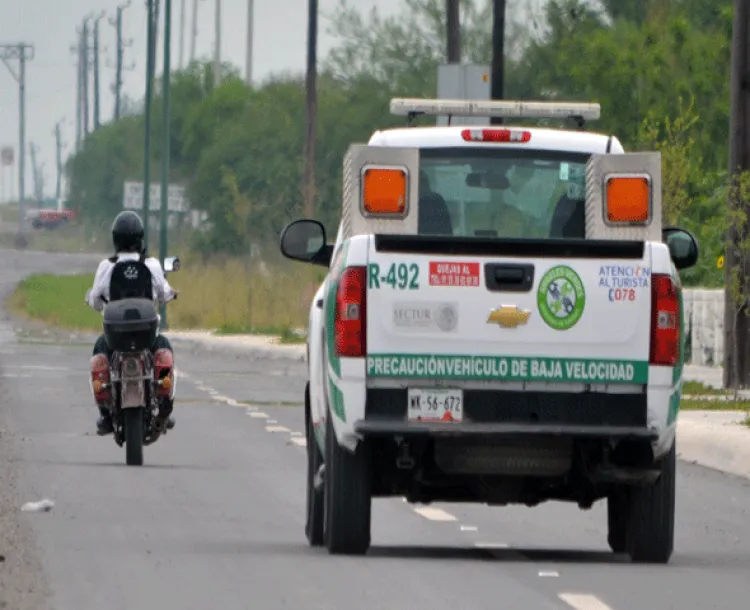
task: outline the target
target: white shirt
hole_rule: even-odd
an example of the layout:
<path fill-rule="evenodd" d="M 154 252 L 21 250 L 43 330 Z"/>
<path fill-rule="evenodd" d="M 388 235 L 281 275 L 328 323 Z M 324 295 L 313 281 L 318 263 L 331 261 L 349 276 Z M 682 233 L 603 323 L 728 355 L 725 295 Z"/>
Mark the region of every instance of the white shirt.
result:
<path fill-rule="evenodd" d="M 96 311 L 102 311 L 105 304 L 101 297 L 106 298 L 109 302 L 109 287 L 112 271 L 115 264 L 108 259 L 104 259 L 99 265 L 94 280 L 93 286 L 86 295 L 86 303 Z M 152 273 L 153 301 L 164 304 L 174 299 L 175 294 L 168 282 L 158 259 L 149 256 L 144 262 Z M 139 260 L 140 253 L 117 253 L 117 261 L 126 260 Z"/>

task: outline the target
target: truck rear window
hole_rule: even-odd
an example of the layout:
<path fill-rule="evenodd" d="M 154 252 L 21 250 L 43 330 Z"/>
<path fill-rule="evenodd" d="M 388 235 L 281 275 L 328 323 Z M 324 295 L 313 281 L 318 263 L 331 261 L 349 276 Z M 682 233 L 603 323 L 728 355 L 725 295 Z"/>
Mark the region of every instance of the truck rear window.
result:
<path fill-rule="evenodd" d="M 440 149 L 421 149 L 420 154 L 420 188 L 419 233 L 425 235 L 452 235 L 459 236 L 537 238 L 552 237 L 583 238 L 585 234 L 585 168 L 590 155 L 578 153 L 491 148 L 444 148 Z"/>

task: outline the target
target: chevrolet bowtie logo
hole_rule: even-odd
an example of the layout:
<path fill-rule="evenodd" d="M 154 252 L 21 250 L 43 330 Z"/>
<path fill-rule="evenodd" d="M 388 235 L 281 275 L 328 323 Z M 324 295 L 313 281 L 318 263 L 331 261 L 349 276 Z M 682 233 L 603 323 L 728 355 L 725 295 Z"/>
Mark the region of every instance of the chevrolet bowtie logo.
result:
<path fill-rule="evenodd" d="M 514 306 L 502 306 L 491 311 L 487 320 L 487 324 L 494 323 L 506 328 L 514 328 L 522 324 L 526 324 L 531 314 L 531 310 L 520 309 Z"/>

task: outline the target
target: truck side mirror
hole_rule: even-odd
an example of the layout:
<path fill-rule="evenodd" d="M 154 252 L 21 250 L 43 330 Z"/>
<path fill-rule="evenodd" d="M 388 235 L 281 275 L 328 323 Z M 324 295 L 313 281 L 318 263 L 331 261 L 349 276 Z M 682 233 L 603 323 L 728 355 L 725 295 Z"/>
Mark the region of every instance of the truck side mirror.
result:
<path fill-rule="evenodd" d="M 280 239 L 280 249 L 282 254 L 289 259 L 328 267 L 332 256 L 333 246 L 326 243 L 325 227 L 318 221 L 306 219 L 301 219 L 292 222 L 283 229 Z"/>
<path fill-rule="evenodd" d="M 694 266 L 697 262 L 699 254 L 699 246 L 694 236 L 688 231 L 684 229 L 675 227 L 664 228 L 663 235 L 663 239 L 666 243 L 669 249 L 671 257 L 675 265 L 678 270 L 686 269 Z"/>

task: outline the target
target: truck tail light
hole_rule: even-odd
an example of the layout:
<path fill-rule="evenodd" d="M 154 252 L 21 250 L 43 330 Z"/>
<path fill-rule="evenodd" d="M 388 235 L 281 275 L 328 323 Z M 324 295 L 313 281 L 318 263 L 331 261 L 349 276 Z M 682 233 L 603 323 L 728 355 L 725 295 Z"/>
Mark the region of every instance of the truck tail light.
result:
<path fill-rule="evenodd" d="M 340 357 L 364 357 L 366 353 L 366 267 L 360 266 L 346 268 L 341 275 L 336 295 L 335 307 L 334 330 L 335 354 Z"/>
<path fill-rule="evenodd" d="M 680 309 L 679 298 L 675 284 L 672 278 L 667 275 L 656 274 L 652 276 L 652 307 L 650 357 L 650 364 L 658 366 L 676 366 L 679 360 L 680 352 Z"/>

